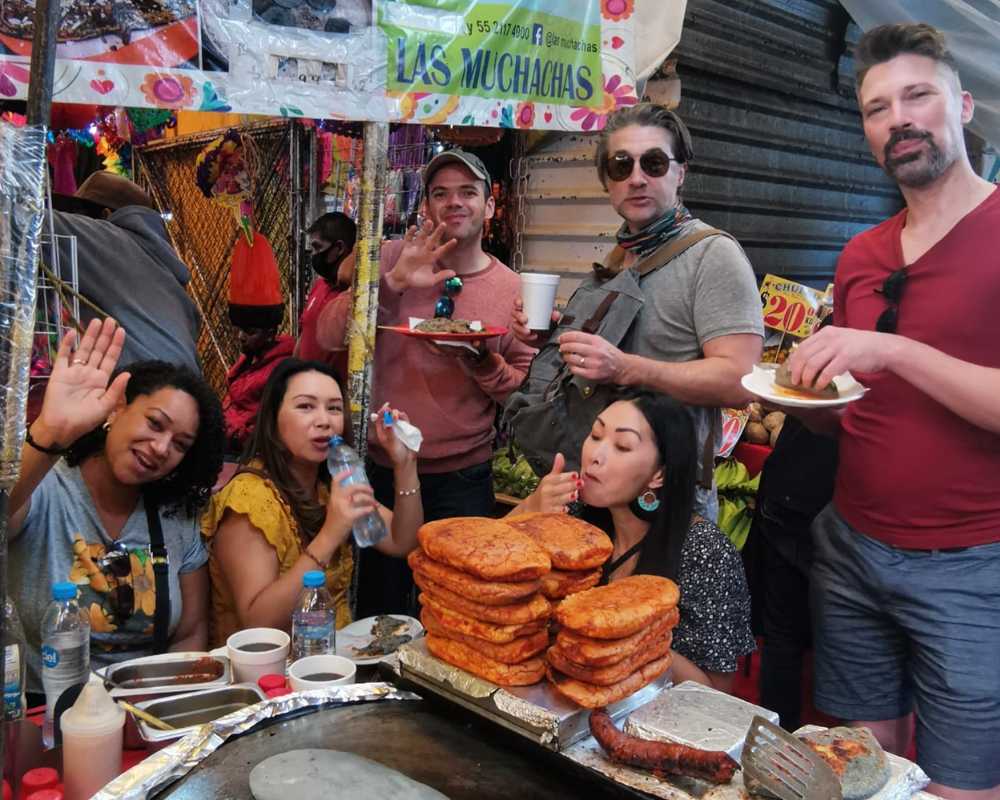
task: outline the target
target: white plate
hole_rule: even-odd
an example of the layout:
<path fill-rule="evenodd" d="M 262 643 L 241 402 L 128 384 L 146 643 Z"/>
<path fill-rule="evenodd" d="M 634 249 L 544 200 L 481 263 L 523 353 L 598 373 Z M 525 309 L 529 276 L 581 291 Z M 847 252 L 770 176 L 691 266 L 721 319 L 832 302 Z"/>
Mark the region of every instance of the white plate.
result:
<path fill-rule="evenodd" d="M 378 663 L 388 655 L 368 657 L 360 657 L 354 654 L 354 648 L 362 648 L 370 644 L 373 639 L 371 629 L 377 619 L 373 616 L 352 623 L 336 632 L 336 654 L 347 658 L 359 665 L 368 665 Z M 405 632 L 415 639 L 423 633 L 423 627 L 419 620 L 412 617 L 400 614 L 390 614 L 394 618 L 408 623 Z"/>
<path fill-rule="evenodd" d="M 834 399 L 811 399 L 788 396 L 774 385 L 774 375 L 777 365 L 755 365 L 752 372 L 742 377 L 741 382 L 745 389 L 762 399 L 781 406 L 811 408 L 842 406 L 861 398 L 867 390 L 848 373 L 844 373 L 835 377 L 834 382 L 840 396 Z"/>

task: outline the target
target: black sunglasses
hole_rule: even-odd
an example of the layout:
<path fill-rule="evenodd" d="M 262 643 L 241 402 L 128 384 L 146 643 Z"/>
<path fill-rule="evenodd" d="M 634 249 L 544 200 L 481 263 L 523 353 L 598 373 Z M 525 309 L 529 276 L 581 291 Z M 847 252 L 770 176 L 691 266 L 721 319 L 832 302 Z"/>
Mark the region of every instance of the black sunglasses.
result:
<path fill-rule="evenodd" d="M 106 555 L 98 560 L 98 564 L 103 571 L 119 579 L 129 577 L 131 573 L 131 563 L 129 553 L 123 550 L 114 549 L 107 552 Z"/>
<path fill-rule="evenodd" d="M 648 176 L 654 178 L 662 177 L 668 172 L 671 162 L 681 162 L 677 159 L 669 156 L 659 148 L 652 148 L 641 155 L 638 160 L 641 169 Z M 636 159 L 626 152 L 620 151 L 606 157 L 604 166 L 608 178 L 616 182 L 627 180 L 633 173 Z"/>
<path fill-rule="evenodd" d="M 876 322 L 876 331 L 884 333 L 895 333 L 897 329 L 900 303 L 908 274 L 908 267 L 902 267 L 889 275 L 883 283 L 881 287 L 875 290 L 884 297 L 888 305 L 878 318 Z"/>
<path fill-rule="evenodd" d="M 454 297 L 461 292 L 463 285 L 461 278 L 454 276 L 445 281 L 442 288 L 443 295 L 436 302 L 434 314 L 435 318 L 451 318 L 454 312 Z"/>

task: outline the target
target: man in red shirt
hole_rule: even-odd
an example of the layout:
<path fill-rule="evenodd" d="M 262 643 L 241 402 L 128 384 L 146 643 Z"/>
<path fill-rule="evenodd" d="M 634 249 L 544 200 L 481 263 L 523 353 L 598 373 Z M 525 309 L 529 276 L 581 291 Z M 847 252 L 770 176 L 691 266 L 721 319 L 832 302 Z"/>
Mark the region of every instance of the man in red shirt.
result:
<path fill-rule="evenodd" d="M 313 269 L 316 274 L 300 319 L 300 333 L 294 356 L 302 359 L 322 361 L 333 366 L 343 380 L 347 380 L 347 350 L 342 339 L 335 341 L 323 334 L 329 328 L 324 322 L 333 309 L 332 301 L 341 296 L 350 299 L 354 264 L 353 258 L 347 258 L 353 251 L 356 238 L 356 225 L 350 217 L 340 212 L 330 212 L 318 217 L 307 230 L 308 244 Z"/>
<path fill-rule="evenodd" d="M 973 118 L 973 98 L 962 90 L 954 61 L 940 33 L 928 25 L 892 25 L 869 30 L 856 47 L 857 89 L 866 138 L 879 164 L 895 179 L 906 201 L 906 210 L 850 241 L 839 260 L 835 285 L 835 325 L 803 342 L 789 361 L 794 381 L 822 386 L 848 369 L 871 391 L 837 416 L 809 419 L 809 425 L 839 427 L 840 460 L 833 502 L 816 521 L 812 596 L 816 630 L 816 705 L 823 711 L 870 727 L 885 747 L 900 754 L 908 748 L 914 709 L 918 761 L 933 781 L 929 790 L 947 798 L 1000 799 L 1000 683 L 996 672 L 1000 657 L 1000 247 L 1000 190 L 975 174 L 966 152 L 962 127 Z"/>

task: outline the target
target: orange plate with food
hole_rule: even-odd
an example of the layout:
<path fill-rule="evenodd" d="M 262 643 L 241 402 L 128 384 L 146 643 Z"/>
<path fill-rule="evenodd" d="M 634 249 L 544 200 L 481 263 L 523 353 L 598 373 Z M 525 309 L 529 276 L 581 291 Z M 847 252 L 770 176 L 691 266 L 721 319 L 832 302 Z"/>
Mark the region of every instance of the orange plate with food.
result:
<path fill-rule="evenodd" d="M 526 624 L 540 620 L 547 620 L 551 613 L 551 604 L 541 594 L 537 593 L 526 600 L 506 605 L 497 606 L 481 604 L 458 595 L 418 572 L 414 576 L 414 581 L 421 590 L 440 603 L 475 619 L 502 625 Z"/>
<path fill-rule="evenodd" d="M 454 640 L 462 643 L 499 662 L 510 664 L 519 663 L 543 652 L 549 645 L 548 631 L 542 629 L 526 636 L 518 637 L 507 643 L 493 643 L 457 632 L 446 627 L 441 623 L 429 608 L 422 608 L 420 619 L 426 630 L 440 637 Z"/>
<path fill-rule="evenodd" d="M 452 609 L 422 591 L 418 598 L 423 608 L 430 609 L 441 624 L 450 630 L 478 639 L 501 644 L 511 642 L 520 637 L 532 635 L 546 628 L 545 620 L 519 625 L 501 625 L 477 620 Z"/>
<path fill-rule="evenodd" d="M 482 330 L 459 333 L 445 332 L 429 332 L 416 330 L 403 325 L 391 326 L 382 325 L 379 329 L 388 332 L 431 341 L 454 341 L 459 342 L 466 341 L 470 342 L 500 337 L 508 333 L 508 327 L 484 325 Z"/>
<path fill-rule="evenodd" d="M 585 570 L 600 567 L 612 554 L 613 542 L 600 528 L 564 513 L 528 513 L 505 518 L 505 522 L 515 529 L 523 532 L 532 537 L 550 556 L 553 567 L 562 570 Z"/>
<path fill-rule="evenodd" d="M 676 584 L 669 579 L 653 575 L 633 575 L 602 586 L 572 595 L 561 601 L 555 611 L 555 619 L 563 627 L 582 635 L 598 639 L 619 639 L 635 633 L 656 622 L 671 609 L 677 606 L 681 594 Z"/>
<path fill-rule="evenodd" d="M 665 673 L 670 667 L 672 660 L 671 653 L 667 654 L 644 665 L 620 682 L 610 686 L 598 686 L 567 676 L 548 666 L 546 671 L 549 680 L 557 691 L 568 699 L 585 708 L 600 708 L 617 702 L 633 694 Z"/>
<path fill-rule="evenodd" d="M 533 657 L 518 664 L 506 664 L 495 660 L 460 642 L 428 633 L 426 640 L 427 648 L 431 654 L 444 661 L 501 686 L 524 686 L 537 683 L 544 678 L 546 670 L 544 659 L 537 657 Z"/>
<path fill-rule="evenodd" d="M 418 531 L 419 544 L 432 559 L 485 580 L 519 582 L 537 579 L 551 570 L 551 562 L 547 553 L 527 535 L 515 530 L 501 521 L 482 517 L 457 517 L 425 523 Z"/>
<path fill-rule="evenodd" d="M 431 559 L 419 546 L 408 555 L 407 561 L 414 573 L 422 574 L 451 591 L 467 599 L 486 605 L 504 605 L 525 600 L 541 589 L 541 581 L 537 579 L 523 582 L 503 582 L 482 580 L 472 575 Z"/>
<path fill-rule="evenodd" d="M 602 667 L 617 664 L 670 633 L 679 621 L 679 609 L 673 608 L 649 627 L 627 637 L 619 639 L 598 639 L 582 636 L 566 629 L 560 630 L 556 636 L 556 644 L 563 656 L 583 667 Z"/>

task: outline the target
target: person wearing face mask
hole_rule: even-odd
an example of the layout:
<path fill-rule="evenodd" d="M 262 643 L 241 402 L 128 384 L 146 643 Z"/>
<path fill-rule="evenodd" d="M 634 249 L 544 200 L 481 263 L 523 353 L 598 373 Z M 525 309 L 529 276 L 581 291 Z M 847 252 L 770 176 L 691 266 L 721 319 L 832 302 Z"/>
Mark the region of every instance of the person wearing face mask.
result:
<path fill-rule="evenodd" d="M 680 620 L 673 632 L 673 681 L 692 680 L 731 693 L 738 658 L 755 650 L 747 584 L 739 553 L 717 526 L 694 511 L 698 450 L 692 420 L 683 405 L 665 396 L 639 392 L 611 403 L 598 415 L 581 449 L 579 478 L 562 470 L 564 455 L 557 454 L 553 471 L 541 480 L 535 492 L 512 512 L 559 512 L 578 499 L 584 506 L 583 518 L 603 528 L 615 542 L 612 557 L 604 567 L 603 584 L 635 574 L 652 574 L 670 578 L 680 586 Z"/>
<path fill-rule="evenodd" d="M 356 239 L 356 225 L 350 217 L 340 212 L 330 212 L 318 217 L 307 230 L 308 244 L 312 269 L 316 274 L 300 319 L 300 330 L 295 352 L 297 358 L 322 361 L 334 366 L 340 376 L 347 378 L 347 350 L 342 333 L 339 338 L 331 333 L 330 315 L 334 312 L 337 297 L 350 298 L 354 269 L 354 259 L 347 257 L 352 253 Z"/>
<path fill-rule="evenodd" d="M 203 379 L 186 368 L 155 361 L 137 362 L 114 374 L 126 335 L 113 320 L 92 321 L 73 352 L 74 332 L 62 340 L 38 418 L 30 426 L 22 455 L 20 475 L 9 498 L 9 590 L 21 614 L 28 643 L 28 689 L 41 692 L 39 649 L 41 625 L 53 582 L 70 581 L 79 587 L 80 606 L 89 617 L 91 629 L 91 665 L 97 667 L 162 651 L 203 651 L 207 645 L 208 578 L 205 551 L 198 530 L 198 512 L 207 501 L 221 467 L 224 436 L 220 402 Z"/>
<path fill-rule="evenodd" d="M 373 427 L 375 439 L 393 464 L 394 512 L 377 502 L 369 485 L 340 486 L 346 474 L 330 476 L 326 464 L 330 436 L 340 435 L 353 444 L 343 388 L 335 372 L 325 363 L 288 358 L 274 370 L 265 388 L 254 433 L 237 475 L 214 497 L 202 521 L 202 532 L 211 542 L 210 572 L 213 589 L 212 640 L 218 645 L 240 628 L 269 627 L 290 630 L 292 612 L 302 587 L 302 577 L 306 571 L 323 570 L 336 608 L 336 626 L 341 628 L 352 620 L 347 598 L 354 568 L 350 538 L 353 522 L 375 510 L 383 516 L 390 535 L 373 547 L 381 553 L 402 559 L 416 546 L 416 533 L 424 521 L 414 453 L 399 441 L 385 419 L 406 420 L 406 414 L 383 406 Z"/>

